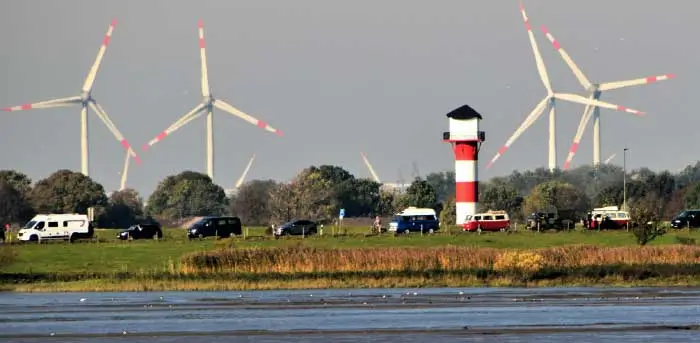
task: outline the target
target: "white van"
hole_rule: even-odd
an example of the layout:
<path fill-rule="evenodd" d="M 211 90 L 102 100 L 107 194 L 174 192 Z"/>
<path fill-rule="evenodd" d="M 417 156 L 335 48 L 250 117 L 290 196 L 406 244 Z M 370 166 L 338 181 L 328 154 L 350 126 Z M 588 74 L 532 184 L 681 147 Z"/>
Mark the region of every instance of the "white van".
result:
<path fill-rule="evenodd" d="M 35 242 L 45 240 L 55 240 L 59 239 L 72 241 L 76 239 L 87 238 L 92 238 L 94 234 L 94 229 L 91 224 L 87 215 L 81 214 L 38 214 L 28 222 L 18 233 L 18 239 L 21 241 L 31 241 Z"/>

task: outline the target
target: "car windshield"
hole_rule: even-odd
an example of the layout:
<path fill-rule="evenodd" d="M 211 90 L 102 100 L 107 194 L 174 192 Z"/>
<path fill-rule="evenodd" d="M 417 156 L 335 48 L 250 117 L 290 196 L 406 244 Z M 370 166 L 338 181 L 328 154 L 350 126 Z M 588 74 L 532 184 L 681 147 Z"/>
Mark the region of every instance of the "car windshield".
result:
<path fill-rule="evenodd" d="M 207 218 L 203 218 L 199 220 L 192 225 L 194 227 L 204 226 L 204 225 L 208 220 Z"/>
<path fill-rule="evenodd" d="M 688 211 L 684 211 L 678 215 L 679 220 L 680 219 L 683 219 L 688 218 L 689 214 L 689 212 Z"/>
<path fill-rule="evenodd" d="M 37 221 L 32 220 L 25 224 L 26 225 L 22 228 L 24 228 L 28 229 L 34 227 L 36 225 Z"/>

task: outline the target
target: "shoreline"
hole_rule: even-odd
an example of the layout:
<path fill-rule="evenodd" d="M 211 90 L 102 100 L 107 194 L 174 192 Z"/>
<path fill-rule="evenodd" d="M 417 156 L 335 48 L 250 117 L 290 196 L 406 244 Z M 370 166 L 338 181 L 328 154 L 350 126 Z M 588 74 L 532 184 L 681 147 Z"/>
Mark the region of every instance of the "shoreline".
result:
<path fill-rule="evenodd" d="M 0 292 L 45 292 L 49 293 L 64 292 L 157 292 L 180 291 L 261 291 L 314 289 L 423 288 L 470 288 L 493 287 L 526 287 L 530 288 L 555 287 L 700 287 L 700 275 L 694 272 L 696 268 L 689 268 L 680 273 L 677 269 L 668 269 L 668 273 L 660 273 L 641 266 L 635 272 L 625 267 L 612 273 L 609 266 L 600 268 L 608 270 L 608 275 L 597 277 L 585 276 L 597 272 L 593 270 L 565 273 L 551 271 L 549 275 L 544 274 L 527 276 L 492 273 L 487 275 L 478 272 L 408 273 L 381 274 L 361 273 L 353 275 L 338 275 L 323 273 L 326 275 L 273 275 L 267 277 L 263 275 L 219 275 L 178 277 L 173 275 L 167 276 L 124 275 L 117 277 L 99 277 L 76 278 L 56 275 L 56 278 L 31 281 L 25 280 L 7 281 L 0 283 Z M 663 269 L 674 266 L 659 266 Z"/>

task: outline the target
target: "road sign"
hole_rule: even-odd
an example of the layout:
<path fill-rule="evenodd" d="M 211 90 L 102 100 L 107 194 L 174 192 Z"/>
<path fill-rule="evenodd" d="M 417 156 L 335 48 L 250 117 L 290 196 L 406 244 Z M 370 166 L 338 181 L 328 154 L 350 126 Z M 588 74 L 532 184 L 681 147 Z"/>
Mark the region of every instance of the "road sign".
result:
<path fill-rule="evenodd" d="M 343 219 L 343 218 L 345 215 L 345 209 L 343 208 L 341 208 L 339 214 L 339 218 L 342 219 Z"/>

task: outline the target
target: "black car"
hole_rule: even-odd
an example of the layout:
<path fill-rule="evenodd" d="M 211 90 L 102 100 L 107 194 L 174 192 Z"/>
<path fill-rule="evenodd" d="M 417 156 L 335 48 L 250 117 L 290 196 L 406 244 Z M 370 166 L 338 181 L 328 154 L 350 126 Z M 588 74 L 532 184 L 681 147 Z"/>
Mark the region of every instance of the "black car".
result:
<path fill-rule="evenodd" d="M 276 228 L 274 232 L 275 236 L 292 235 L 308 235 L 317 233 L 317 223 L 310 220 L 293 220 L 282 225 Z"/>
<path fill-rule="evenodd" d="M 242 226 L 241 221 L 238 217 L 226 216 L 220 217 L 204 217 L 187 229 L 187 234 L 189 239 L 197 237 L 200 238 L 214 236 L 226 238 L 232 235 L 242 235 Z"/>
<path fill-rule="evenodd" d="M 670 224 L 672 228 L 680 229 L 683 228 L 696 228 L 700 227 L 700 210 L 694 209 L 692 210 L 686 210 L 682 212 L 671 220 Z"/>
<path fill-rule="evenodd" d="M 132 226 L 125 230 L 118 233 L 117 237 L 122 240 L 133 239 L 162 239 L 163 235 L 160 225 L 156 224 L 138 224 Z"/>

